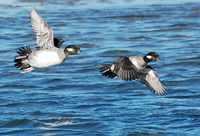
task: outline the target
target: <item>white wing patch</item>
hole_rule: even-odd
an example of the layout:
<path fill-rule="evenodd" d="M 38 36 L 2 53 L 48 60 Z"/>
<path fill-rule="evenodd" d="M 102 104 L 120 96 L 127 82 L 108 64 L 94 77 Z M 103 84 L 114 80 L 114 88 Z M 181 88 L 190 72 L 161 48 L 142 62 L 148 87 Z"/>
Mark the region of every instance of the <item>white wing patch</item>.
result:
<path fill-rule="evenodd" d="M 113 71 L 114 71 L 115 65 L 113 63 L 110 69 Z"/>

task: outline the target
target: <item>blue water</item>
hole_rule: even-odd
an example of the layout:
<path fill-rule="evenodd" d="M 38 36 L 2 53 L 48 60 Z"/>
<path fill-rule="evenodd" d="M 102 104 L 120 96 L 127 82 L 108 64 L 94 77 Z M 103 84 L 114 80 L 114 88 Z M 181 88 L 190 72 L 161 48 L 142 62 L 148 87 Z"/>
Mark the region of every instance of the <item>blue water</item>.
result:
<path fill-rule="evenodd" d="M 33 135 L 83 135 L 122 136 L 164 136 L 173 135 L 188 136 L 200 134 L 200 25 L 200 2 L 196 1 L 182 1 L 167 3 L 159 0 L 150 2 L 140 1 L 106 1 L 102 0 L 90 1 L 54 1 L 50 0 L 46 1 L 39 0 L 35 1 L 27 0 L 10 0 L 0 2 L 0 28 L 1 32 L 0 37 L 0 110 L 0 135 L 18 135 L 22 136 Z M 70 44 L 78 44 L 86 54 L 81 54 L 70 56 L 63 64 L 43 69 L 36 69 L 32 72 L 24 74 L 14 67 L 13 59 L 17 55 L 16 51 L 27 43 L 33 50 L 35 43 L 35 36 L 31 29 L 30 24 L 29 12 L 34 6 L 39 13 L 54 30 L 55 37 L 59 37 L 66 40 L 62 48 Z M 134 81 L 123 81 L 119 79 L 111 79 L 101 76 L 98 68 L 105 64 L 110 64 L 120 56 L 136 55 L 140 56 L 153 51 L 158 52 L 160 56 L 165 61 L 151 63 L 151 66 L 159 73 L 159 77 L 169 89 L 165 95 L 159 96 L 152 93 L 146 86 Z"/>

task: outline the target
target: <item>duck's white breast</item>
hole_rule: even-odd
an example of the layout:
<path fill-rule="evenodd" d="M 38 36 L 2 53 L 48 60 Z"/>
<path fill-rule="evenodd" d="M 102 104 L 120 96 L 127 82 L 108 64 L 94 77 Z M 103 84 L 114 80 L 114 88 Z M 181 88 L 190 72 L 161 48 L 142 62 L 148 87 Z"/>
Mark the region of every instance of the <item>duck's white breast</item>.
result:
<path fill-rule="evenodd" d="M 66 55 L 64 54 L 63 50 L 59 49 L 55 49 L 56 48 L 52 49 L 40 50 L 32 52 L 29 56 L 28 61 L 31 66 L 37 68 L 43 68 L 51 66 L 60 64 L 66 59 Z"/>
<path fill-rule="evenodd" d="M 129 59 L 132 63 L 137 69 L 138 72 L 143 71 L 141 70 L 145 69 L 146 65 L 146 63 L 143 59 L 142 57 L 134 56 L 130 56 Z"/>

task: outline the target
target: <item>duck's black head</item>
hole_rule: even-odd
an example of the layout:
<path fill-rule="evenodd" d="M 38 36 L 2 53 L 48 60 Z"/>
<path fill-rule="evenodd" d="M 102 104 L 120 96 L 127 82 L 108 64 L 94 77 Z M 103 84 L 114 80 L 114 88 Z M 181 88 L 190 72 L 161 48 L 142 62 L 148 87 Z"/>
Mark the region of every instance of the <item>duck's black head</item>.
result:
<path fill-rule="evenodd" d="M 75 45 L 70 45 L 65 48 L 66 53 L 67 51 L 69 55 L 70 54 L 71 55 L 72 54 L 83 53 L 85 52 L 81 51 L 79 46 Z"/>
<path fill-rule="evenodd" d="M 164 61 L 159 57 L 158 53 L 154 52 L 150 52 L 144 56 L 144 60 L 145 62 L 156 61 Z"/>

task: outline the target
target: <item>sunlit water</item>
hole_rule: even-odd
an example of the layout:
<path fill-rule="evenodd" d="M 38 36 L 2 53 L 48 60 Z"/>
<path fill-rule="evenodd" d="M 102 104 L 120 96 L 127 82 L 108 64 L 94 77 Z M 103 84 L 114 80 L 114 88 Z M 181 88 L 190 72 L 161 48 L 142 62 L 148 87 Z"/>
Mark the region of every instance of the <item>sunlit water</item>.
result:
<path fill-rule="evenodd" d="M 145 2 L 131 1 L 110 1 L 98 0 L 94 2 L 86 1 L 41 1 L 21 0 L 17 1 L 13 0 L 0 3 L 0 28 L 1 32 L 0 39 L 0 83 L 0 135 L 106 135 L 123 135 L 127 136 L 144 135 L 154 135 L 158 136 L 173 135 L 198 135 L 200 131 L 200 47 L 200 3 L 193 1 L 189 3 L 162 3 L 163 1 L 152 2 L 151 4 Z M 20 74 L 20 71 L 14 67 L 13 59 L 18 49 L 26 44 L 30 46 L 34 50 L 35 40 L 35 34 L 31 31 L 29 13 L 33 6 L 54 30 L 55 37 L 59 37 L 66 40 L 62 48 L 70 44 L 78 44 L 85 53 L 71 56 L 62 64 L 57 66 L 41 69 L 36 69 L 32 72 L 25 74 Z M 164 61 L 150 63 L 159 74 L 160 79 L 170 88 L 164 96 L 158 96 L 154 94 L 145 86 L 134 81 L 125 82 L 119 79 L 111 79 L 101 76 L 99 69 L 103 64 L 110 64 L 120 56 L 135 55 L 141 56 L 152 51 L 158 52 Z"/>

